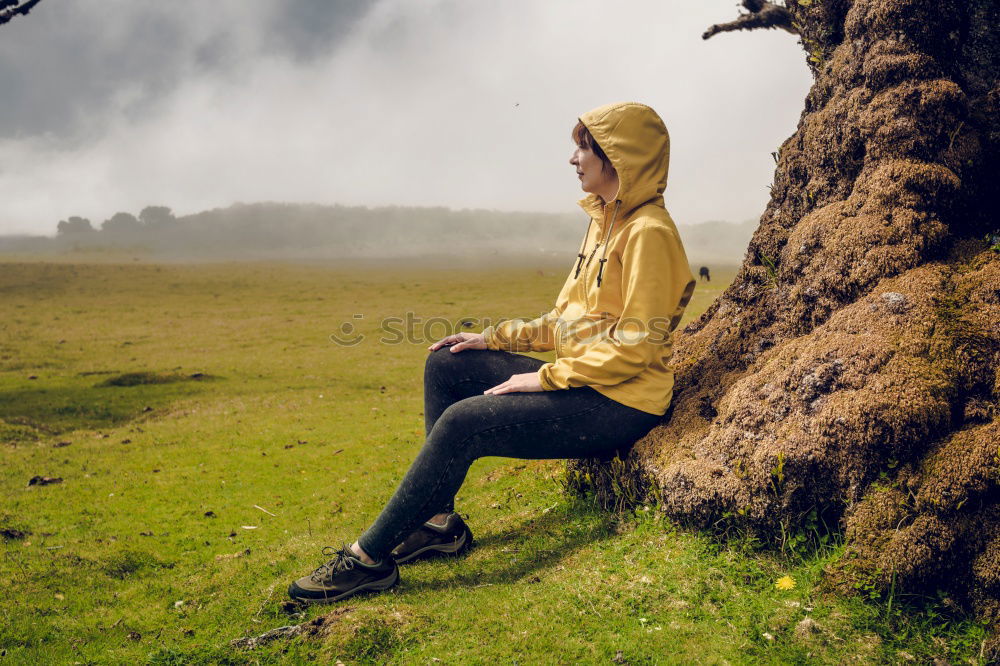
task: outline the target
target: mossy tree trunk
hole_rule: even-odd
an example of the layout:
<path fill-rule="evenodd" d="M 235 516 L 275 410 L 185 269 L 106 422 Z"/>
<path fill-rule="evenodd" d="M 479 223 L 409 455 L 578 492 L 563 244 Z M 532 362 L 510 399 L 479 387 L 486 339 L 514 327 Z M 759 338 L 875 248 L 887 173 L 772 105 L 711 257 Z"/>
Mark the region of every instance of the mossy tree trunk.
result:
<path fill-rule="evenodd" d="M 858 579 L 899 589 L 949 586 L 993 620 L 1000 610 L 1000 409 L 1000 256 L 998 182 L 1000 175 L 999 2 L 986 0 L 789 0 L 785 7 L 745 0 L 750 13 L 729 24 L 712 27 L 705 37 L 736 28 L 777 27 L 799 34 L 814 80 L 795 132 L 779 149 L 771 196 L 735 281 L 708 311 L 679 334 L 675 350 L 676 383 L 673 405 L 663 424 L 637 443 L 615 481 L 619 488 L 647 478 L 667 513 L 690 524 L 740 527 L 770 536 L 793 532 L 819 516 L 846 530 L 848 551 L 832 580 Z M 589 460 L 570 469 L 609 479 L 608 467 Z"/>

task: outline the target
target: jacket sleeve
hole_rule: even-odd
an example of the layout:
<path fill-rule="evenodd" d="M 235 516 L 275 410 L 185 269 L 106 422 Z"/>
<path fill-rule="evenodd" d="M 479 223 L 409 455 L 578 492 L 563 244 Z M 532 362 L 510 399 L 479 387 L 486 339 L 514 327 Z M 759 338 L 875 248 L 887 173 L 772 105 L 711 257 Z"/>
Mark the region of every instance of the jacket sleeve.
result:
<path fill-rule="evenodd" d="M 570 272 L 557 298 L 555 308 L 534 320 L 512 319 L 503 321 L 494 326 L 489 326 L 481 332 L 488 349 L 520 352 L 525 351 L 552 351 L 555 347 L 555 337 L 557 333 L 561 315 L 567 306 L 569 293 L 575 283 Z"/>
<path fill-rule="evenodd" d="M 521 319 L 511 319 L 503 321 L 495 326 L 489 326 L 482 331 L 483 336 L 488 349 L 519 352 L 524 351 L 550 351 L 554 349 L 554 337 L 560 310 L 558 306 L 547 313 L 531 321 L 525 321 Z"/>
<path fill-rule="evenodd" d="M 695 284 L 683 247 L 675 230 L 661 224 L 646 224 L 636 230 L 627 241 L 622 251 L 622 313 L 615 326 L 577 357 L 563 357 L 542 366 L 537 372 L 543 390 L 555 390 L 588 385 L 615 385 L 636 376 L 662 354 L 664 346 L 672 343 L 671 337 L 693 292 Z M 615 288 L 610 283 L 603 288 Z"/>

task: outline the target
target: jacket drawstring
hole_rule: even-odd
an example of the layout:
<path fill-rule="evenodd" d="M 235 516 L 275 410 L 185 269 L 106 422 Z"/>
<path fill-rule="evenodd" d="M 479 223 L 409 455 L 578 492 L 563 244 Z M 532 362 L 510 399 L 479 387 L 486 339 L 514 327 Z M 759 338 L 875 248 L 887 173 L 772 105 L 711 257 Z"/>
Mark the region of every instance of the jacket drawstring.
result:
<path fill-rule="evenodd" d="M 599 269 L 597 277 L 597 285 L 600 289 L 604 266 L 607 260 L 606 255 L 607 248 L 614 225 L 616 221 L 620 200 L 616 200 L 613 214 L 609 228 L 604 241 L 604 245 L 602 249 L 602 257 L 599 263 Z"/>
<path fill-rule="evenodd" d="M 589 235 L 590 228 L 593 223 L 593 217 L 591 217 L 583 240 L 581 244 L 580 252 L 578 254 L 578 260 L 574 276 L 574 279 L 578 278 L 582 265 L 585 256 L 583 252 L 585 248 L 586 241 Z"/>

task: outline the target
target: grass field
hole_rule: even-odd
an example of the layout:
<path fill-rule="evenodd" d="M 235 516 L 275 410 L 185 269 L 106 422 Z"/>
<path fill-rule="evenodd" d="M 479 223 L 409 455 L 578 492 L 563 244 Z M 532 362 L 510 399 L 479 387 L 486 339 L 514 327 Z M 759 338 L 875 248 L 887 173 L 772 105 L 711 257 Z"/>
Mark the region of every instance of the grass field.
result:
<path fill-rule="evenodd" d="M 616 517 L 562 491 L 562 463 L 484 459 L 474 465 L 457 502 L 476 534 L 478 546 L 464 559 L 409 565 L 393 592 L 303 611 L 284 604 L 286 585 L 322 562 L 321 547 L 353 540 L 376 514 L 422 443 L 422 370 L 427 344 L 467 320 L 519 316 L 546 312 L 562 281 L 563 270 L 527 268 L 464 270 L 263 264 L 172 265 L 11 261 L 0 265 L 0 518 L 3 556 L 0 562 L 0 664 L 146 663 L 159 664 L 300 663 L 311 659 L 357 663 L 931 663 L 981 663 L 982 626 L 939 598 L 846 599 L 823 594 L 817 586 L 824 565 L 837 555 L 837 545 L 798 557 L 755 548 L 745 542 L 722 543 L 667 523 L 653 506 Z M 733 275 L 717 269 L 712 283 L 700 285 L 687 317 L 701 313 Z M 304 625 L 304 632 L 246 648 L 231 642 L 287 625 Z M 417 321 L 404 342 L 379 322 L 410 312 Z M 34 477 L 60 478 L 62 482 L 29 484 Z M 331 334 L 357 344 L 337 345 Z"/>

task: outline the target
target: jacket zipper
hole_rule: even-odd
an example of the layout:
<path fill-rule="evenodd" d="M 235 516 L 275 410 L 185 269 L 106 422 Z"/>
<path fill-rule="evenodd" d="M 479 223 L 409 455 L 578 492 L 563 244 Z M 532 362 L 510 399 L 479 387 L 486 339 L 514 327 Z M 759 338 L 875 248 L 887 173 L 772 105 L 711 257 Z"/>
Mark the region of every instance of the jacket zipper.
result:
<path fill-rule="evenodd" d="M 595 245 L 585 263 L 584 268 L 584 283 L 583 287 L 586 312 L 590 313 L 589 294 L 589 276 L 588 269 L 591 262 L 597 251 L 606 242 L 610 243 L 610 235 L 602 239 L 600 229 L 598 229 L 598 233 Z M 608 232 L 609 235 L 613 229 L 614 223 L 617 217 L 620 201 L 616 200 L 614 211 Z M 602 263 L 604 256 L 602 253 Z M 598 276 L 600 279 L 600 271 Z"/>
<path fill-rule="evenodd" d="M 589 300 L 589 266 L 598 249 L 606 242 L 610 243 L 610 235 L 606 238 L 602 239 L 600 229 L 598 229 L 596 243 L 583 265 L 583 270 L 584 278 L 582 286 L 585 304 L 585 314 L 589 314 L 591 310 Z M 620 200 L 615 202 L 615 207 L 609 232 L 613 230 L 613 226 L 618 213 L 618 208 L 620 204 Z M 557 357 L 559 354 L 559 350 L 557 346 Z M 584 242 L 586 242 L 586 236 Z"/>

